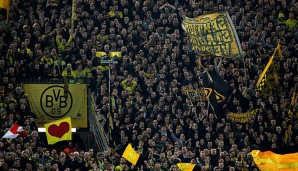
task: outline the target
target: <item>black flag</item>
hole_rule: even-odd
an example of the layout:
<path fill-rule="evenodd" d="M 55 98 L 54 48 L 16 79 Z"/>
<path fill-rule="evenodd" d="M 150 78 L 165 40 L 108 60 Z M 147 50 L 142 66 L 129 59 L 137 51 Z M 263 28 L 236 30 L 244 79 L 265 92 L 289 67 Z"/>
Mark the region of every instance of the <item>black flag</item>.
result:
<path fill-rule="evenodd" d="M 221 108 L 225 102 L 229 97 L 233 89 L 227 82 L 223 80 L 221 76 L 214 70 L 213 71 L 205 72 L 201 73 L 200 76 L 203 82 L 204 89 L 209 100 L 214 109 L 215 114 L 219 114 L 219 108 Z"/>

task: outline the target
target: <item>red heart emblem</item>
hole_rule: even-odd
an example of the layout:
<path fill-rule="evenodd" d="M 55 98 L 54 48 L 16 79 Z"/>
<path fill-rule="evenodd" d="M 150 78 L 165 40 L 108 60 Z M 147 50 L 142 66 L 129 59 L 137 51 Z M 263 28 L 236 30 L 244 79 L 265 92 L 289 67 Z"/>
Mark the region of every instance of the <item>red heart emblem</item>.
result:
<path fill-rule="evenodd" d="M 56 137 L 60 138 L 68 132 L 69 132 L 69 123 L 65 122 L 63 122 L 59 124 L 61 125 L 57 126 L 56 124 L 54 124 L 48 127 L 48 131 L 50 135 Z"/>

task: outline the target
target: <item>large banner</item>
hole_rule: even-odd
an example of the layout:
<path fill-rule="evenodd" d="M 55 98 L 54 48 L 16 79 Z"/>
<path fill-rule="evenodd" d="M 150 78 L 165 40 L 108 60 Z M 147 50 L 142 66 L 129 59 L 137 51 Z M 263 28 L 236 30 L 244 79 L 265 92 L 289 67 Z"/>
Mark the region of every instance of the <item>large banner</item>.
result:
<path fill-rule="evenodd" d="M 72 126 L 75 128 L 87 128 L 87 84 L 68 84 L 68 90 L 65 89 L 63 84 L 24 84 L 24 92 L 28 95 L 30 104 L 32 111 L 36 114 L 37 118 L 37 126 L 42 127 L 46 123 L 63 118 L 67 117 L 71 117 L 72 121 Z"/>
<path fill-rule="evenodd" d="M 212 14 L 203 15 L 196 18 L 185 18 L 182 23 L 182 28 L 188 33 L 190 41 L 192 46 L 192 50 L 197 51 L 199 55 L 206 56 L 218 56 L 230 58 L 234 58 L 241 57 L 242 48 L 235 29 L 231 19 L 227 12 L 220 12 Z"/>

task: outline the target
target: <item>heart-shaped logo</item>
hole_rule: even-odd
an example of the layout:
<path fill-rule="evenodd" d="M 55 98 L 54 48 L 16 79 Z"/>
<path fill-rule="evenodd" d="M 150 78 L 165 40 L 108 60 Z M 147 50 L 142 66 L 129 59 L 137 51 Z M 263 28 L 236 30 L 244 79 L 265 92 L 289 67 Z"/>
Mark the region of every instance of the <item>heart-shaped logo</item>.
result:
<path fill-rule="evenodd" d="M 52 125 L 48 127 L 48 133 L 52 136 L 60 138 L 68 132 L 69 132 L 70 127 L 69 124 L 70 123 L 65 122 L 61 122 L 59 126 L 58 126 L 55 124 Z"/>

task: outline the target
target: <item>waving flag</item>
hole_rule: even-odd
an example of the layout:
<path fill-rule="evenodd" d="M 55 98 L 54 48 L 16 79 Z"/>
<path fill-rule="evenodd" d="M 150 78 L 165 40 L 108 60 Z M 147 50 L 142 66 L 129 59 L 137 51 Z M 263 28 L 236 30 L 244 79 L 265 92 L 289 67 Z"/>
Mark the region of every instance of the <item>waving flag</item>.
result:
<path fill-rule="evenodd" d="M 24 130 L 22 126 L 19 126 L 16 122 L 5 134 L 1 139 L 6 138 L 13 138 L 11 139 L 18 137 L 20 135 L 24 135 L 22 136 L 28 137 L 28 135 L 26 131 Z"/>
<path fill-rule="evenodd" d="M 278 44 L 274 52 L 266 66 L 262 72 L 257 82 L 257 89 L 260 90 L 261 94 L 265 97 L 268 97 L 279 91 L 277 91 L 278 87 L 279 81 L 279 76 L 278 71 L 280 67 L 280 63 L 279 61 L 282 57 L 282 53 L 281 49 L 280 44 Z"/>
<path fill-rule="evenodd" d="M 130 143 L 129 143 L 126 148 L 122 155 L 122 157 L 126 159 L 128 161 L 134 165 L 136 165 L 139 159 L 140 155 L 140 154 L 135 151 Z"/>
<path fill-rule="evenodd" d="M 8 30 L 8 24 L 9 12 L 10 0 L 0 0 L 0 8 L 2 8 L 6 9 L 7 16 L 6 17 L 6 30 Z"/>
<path fill-rule="evenodd" d="M 7 10 L 9 9 L 10 0 L 0 0 L 0 8 L 3 8 Z"/>
<path fill-rule="evenodd" d="M 45 124 L 44 125 L 46 129 L 46 135 L 49 146 L 51 144 L 54 144 L 60 141 L 68 140 L 72 140 L 72 135 L 71 128 L 72 130 L 71 118 L 69 117 L 67 118 L 63 118 L 65 119 L 58 120 Z"/>
<path fill-rule="evenodd" d="M 209 72 L 204 72 L 200 74 L 200 77 L 203 83 L 205 93 L 206 93 L 207 98 L 211 104 L 214 112 L 215 113 L 218 115 L 220 115 L 220 111 L 223 105 L 229 97 L 233 89 L 228 83 L 224 81 L 218 73 L 214 70 Z"/>
<path fill-rule="evenodd" d="M 294 109 L 295 111 L 296 102 L 295 102 L 297 97 L 296 96 L 296 92 L 294 92 L 292 97 L 291 100 L 290 108 L 288 110 L 288 114 L 287 118 L 288 126 L 287 130 L 285 131 L 284 142 L 285 145 L 288 145 L 289 141 L 290 142 L 292 130 L 293 115 Z"/>
<path fill-rule="evenodd" d="M 234 58 L 241 57 L 242 50 L 238 36 L 233 23 L 228 13 L 226 12 L 219 12 L 216 13 L 198 16 L 197 18 L 189 18 L 185 17 L 182 23 L 182 28 L 188 33 L 191 44 L 192 49 L 198 52 L 200 56 L 218 56 L 230 58 Z"/>
<path fill-rule="evenodd" d="M 259 150 L 253 150 L 251 153 L 253 157 L 254 161 L 260 170 L 267 170 L 274 171 L 283 170 L 290 171 L 294 171 L 298 170 L 298 153 L 278 154 L 275 153 L 271 151 L 265 151 L 263 152 Z"/>
<path fill-rule="evenodd" d="M 196 165 L 195 164 L 187 163 L 178 163 L 177 165 L 181 171 L 193 171 L 193 170 Z"/>

